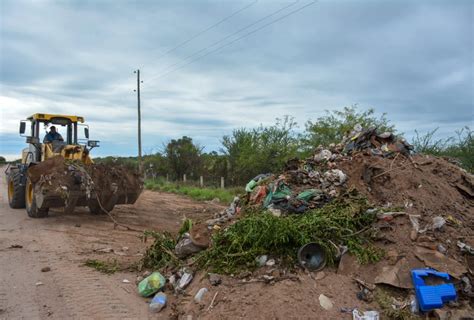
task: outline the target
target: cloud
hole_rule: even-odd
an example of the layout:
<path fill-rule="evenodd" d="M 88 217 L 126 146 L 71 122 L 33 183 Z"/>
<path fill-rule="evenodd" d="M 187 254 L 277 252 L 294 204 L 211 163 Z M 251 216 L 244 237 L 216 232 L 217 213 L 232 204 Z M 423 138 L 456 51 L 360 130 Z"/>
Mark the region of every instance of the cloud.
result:
<path fill-rule="evenodd" d="M 1 152 L 15 156 L 24 145 L 23 138 L 18 137 L 18 121 L 35 112 L 66 113 L 83 115 L 91 126 L 91 135 L 102 141 L 101 148 L 94 150 L 96 155 L 136 155 L 136 100 L 134 70 L 140 66 L 143 80 L 142 95 L 143 136 L 144 150 L 156 150 L 169 139 L 188 134 L 209 150 L 217 150 L 222 136 L 236 128 L 272 124 L 277 116 L 293 115 L 300 125 L 323 114 L 326 109 L 333 110 L 357 103 L 361 108 L 374 107 L 379 114 L 386 112 L 400 130 L 410 138 L 416 129 L 425 131 L 439 127 L 438 137 L 447 137 L 466 124 L 474 126 L 474 26 L 474 4 L 470 1 L 321 1 L 233 44 L 162 77 L 157 77 L 173 65 L 180 66 L 190 61 L 183 59 L 290 3 L 261 1 L 167 55 L 162 54 L 205 28 L 252 2 L 156 2 L 144 0 L 136 3 L 124 1 L 49 1 L 35 2 L 4 0 L 1 4 L 0 78 Z M 302 6 L 307 2 L 301 1 L 291 8 Z"/>

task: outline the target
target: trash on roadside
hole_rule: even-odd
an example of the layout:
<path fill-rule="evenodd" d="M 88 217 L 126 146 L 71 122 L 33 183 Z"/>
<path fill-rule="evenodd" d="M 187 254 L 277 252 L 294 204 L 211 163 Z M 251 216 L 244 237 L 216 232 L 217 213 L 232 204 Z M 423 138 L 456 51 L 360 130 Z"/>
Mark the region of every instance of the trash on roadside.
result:
<path fill-rule="evenodd" d="M 127 283 L 127 284 L 131 282 L 127 279 L 123 279 L 122 282 L 123 283 Z"/>
<path fill-rule="evenodd" d="M 236 196 L 231 203 L 228 208 L 227 208 L 221 212 L 216 214 L 214 218 L 215 219 L 210 219 L 205 222 L 210 226 L 212 226 L 216 224 L 221 224 L 227 221 L 234 219 L 236 216 L 240 211 L 240 198 Z"/>
<path fill-rule="evenodd" d="M 267 260 L 265 264 L 266 266 L 270 266 L 270 267 L 275 265 L 275 263 L 276 263 L 274 259 L 271 259 Z"/>
<path fill-rule="evenodd" d="M 299 248 L 297 256 L 300 265 L 305 268 L 311 271 L 316 271 L 320 270 L 324 268 L 326 264 L 326 254 L 323 248 L 319 244 L 315 243 L 309 243 Z"/>
<path fill-rule="evenodd" d="M 40 281 L 39 281 L 35 283 L 36 286 L 40 286 L 44 284 Z"/>
<path fill-rule="evenodd" d="M 149 310 L 154 313 L 158 313 L 159 312 L 166 306 L 167 302 L 167 298 L 166 294 L 162 292 L 158 292 L 153 298 L 150 303 L 149 306 Z"/>
<path fill-rule="evenodd" d="M 372 302 L 374 297 L 372 292 L 366 288 L 364 287 L 363 286 L 359 292 L 357 292 L 356 296 L 358 299 L 369 303 Z"/>
<path fill-rule="evenodd" d="M 41 272 L 47 272 L 51 271 L 51 269 L 48 265 L 47 267 L 43 267 L 41 270 Z"/>
<path fill-rule="evenodd" d="M 203 250 L 203 248 L 196 245 L 194 243 L 191 239 L 190 234 L 188 233 L 184 233 L 181 237 L 181 238 L 176 245 L 174 250 L 177 257 L 180 258 L 184 258 L 191 255 L 201 251 Z"/>
<path fill-rule="evenodd" d="M 446 221 L 443 217 L 439 216 L 436 216 L 432 218 L 432 227 L 434 230 L 438 230 L 442 228 L 446 223 Z"/>
<path fill-rule="evenodd" d="M 218 275 L 214 273 L 210 273 L 209 276 L 209 281 L 211 285 L 215 286 L 219 285 L 222 281 L 221 277 Z"/>
<path fill-rule="evenodd" d="M 413 269 L 411 272 L 417 300 L 420 310 L 424 312 L 443 307 L 443 304 L 452 301 L 456 300 L 457 296 L 455 286 L 451 283 L 445 283 L 437 285 L 426 285 L 424 277 L 435 277 L 447 281 L 451 280 L 449 274 L 443 272 L 439 272 L 433 269 Z"/>
<path fill-rule="evenodd" d="M 177 284 L 177 290 L 183 290 L 189 285 L 193 278 L 193 274 L 189 272 L 184 272 L 181 277 Z"/>
<path fill-rule="evenodd" d="M 146 297 L 147 297 L 155 293 L 165 286 L 166 280 L 162 274 L 158 272 L 154 272 L 148 276 L 144 279 L 138 284 L 138 292 L 141 296 Z"/>
<path fill-rule="evenodd" d="M 200 289 L 199 290 L 194 297 L 194 301 L 197 303 L 201 303 L 204 296 L 208 291 L 208 289 L 204 287 Z"/>
<path fill-rule="evenodd" d="M 263 255 L 258 257 L 257 256 L 256 261 L 258 266 L 260 267 L 265 265 L 268 259 L 268 256 L 267 255 Z"/>
<path fill-rule="evenodd" d="M 379 312 L 377 311 L 366 311 L 362 313 L 357 309 L 352 310 L 353 320 L 378 320 L 380 319 Z"/>
<path fill-rule="evenodd" d="M 12 249 L 17 248 L 23 248 L 23 246 L 18 244 L 14 244 L 12 245 L 11 245 L 8 247 Z"/>
<path fill-rule="evenodd" d="M 327 310 L 331 310 L 333 307 L 333 303 L 328 297 L 323 294 L 320 294 L 319 299 L 320 304 L 323 309 Z"/>
<path fill-rule="evenodd" d="M 255 177 L 246 185 L 245 190 L 248 193 L 252 192 L 254 188 L 258 185 L 259 182 L 271 176 L 270 172 L 266 174 L 260 174 Z"/>
<path fill-rule="evenodd" d="M 465 252 L 470 254 L 473 255 L 474 255 L 474 248 L 458 240 L 457 242 L 457 246 L 460 248 L 461 252 Z"/>

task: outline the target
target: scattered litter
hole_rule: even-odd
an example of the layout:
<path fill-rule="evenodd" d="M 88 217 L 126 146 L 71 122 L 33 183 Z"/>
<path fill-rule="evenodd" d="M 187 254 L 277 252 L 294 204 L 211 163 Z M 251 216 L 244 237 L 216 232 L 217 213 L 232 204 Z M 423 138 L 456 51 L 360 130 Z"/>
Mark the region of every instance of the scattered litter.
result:
<path fill-rule="evenodd" d="M 265 265 L 268 259 L 268 256 L 267 255 L 264 255 L 257 257 L 256 260 L 258 266 L 260 266 L 260 267 Z"/>
<path fill-rule="evenodd" d="M 354 309 L 352 313 L 353 315 L 353 320 L 378 320 L 380 319 L 379 312 L 377 311 L 366 311 L 362 313 L 357 309 Z"/>
<path fill-rule="evenodd" d="M 445 254 L 447 253 L 447 249 L 441 244 L 438 244 L 437 249 L 440 253 Z"/>
<path fill-rule="evenodd" d="M 102 248 L 94 250 L 96 252 L 106 253 L 110 253 L 114 251 L 112 248 L 108 247 L 106 248 Z"/>
<path fill-rule="evenodd" d="M 276 262 L 275 261 L 274 259 L 268 259 L 270 260 L 266 261 L 265 265 L 268 266 L 274 266 Z"/>
<path fill-rule="evenodd" d="M 159 312 L 166 306 L 167 302 L 167 297 L 165 293 L 161 292 L 159 292 L 154 296 L 149 305 L 149 310 L 153 313 L 157 313 Z"/>
<path fill-rule="evenodd" d="M 13 244 L 12 246 L 11 244 L 9 248 L 13 248 L 11 249 L 16 248 L 23 248 L 23 246 L 18 244 Z"/>
<path fill-rule="evenodd" d="M 312 271 L 316 271 L 320 270 L 324 268 L 326 263 L 326 255 L 324 250 L 319 244 L 315 243 L 308 243 L 300 248 L 297 255 L 300 265 L 305 268 Z"/>
<path fill-rule="evenodd" d="M 204 287 L 204 288 L 199 289 L 199 290 L 194 297 L 194 301 L 197 303 L 201 303 L 204 296 L 208 291 L 208 289 Z"/>
<path fill-rule="evenodd" d="M 155 293 L 165 286 L 166 280 L 161 273 L 157 272 L 154 272 L 148 276 L 144 279 L 138 284 L 138 292 L 141 296 L 146 297 L 147 297 Z"/>
<path fill-rule="evenodd" d="M 457 246 L 460 248 L 461 252 L 465 252 L 470 254 L 473 255 L 474 255 L 474 248 L 458 240 L 457 242 Z"/>
<path fill-rule="evenodd" d="M 219 275 L 212 273 L 210 273 L 209 276 L 209 280 L 211 284 L 211 285 L 215 286 L 219 285 L 222 281 L 221 277 Z"/>
<path fill-rule="evenodd" d="M 434 230 L 438 230 L 442 228 L 446 223 L 446 221 L 443 217 L 439 216 L 434 216 L 432 220 L 433 221 L 432 226 L 432 227 Z"/>
<path fill-rule="evenodd" d="M 40 281 L 39 281 L 35 283 L 36 286 L 40 286 L 44 284 Z"/>
<path fill-rule="evenodd" d="M 194 244 L 194 243 L 191 239 L 189 233 L 184 233 L 181 238 L 181 239 L 176 245 L 175 250 L 174 248 L 175 253 L 178 258 L 184 258 L 191 255 L 203 250 L 203 248 Z"/>
<path fill-rule="evenodd" d="M 192 273 L 184 272 L 179 281 L 177 285 L 177 289 L 179 290 L 183 290 L 189 285 L 193 278 L 193 274 Z"/>
<path fill-rule="evenodd" d="M 127 284 L 131 282 L 127 279 L 123 279 L 122 282 L 123 283 L 127 283 Z"/>
<path fill-rule="evenodd" d="M 331 310 L 333 308 L 333 304 L 331 300 L 326 296 L 324 294 L 320 294 L 319 299 L 320 304 L 323 309 L 327 310 Z"/>
<path fill-rule="evenodd" d="M 41 270 L 41 272 L 47 272 L 51 271 L 51 269 L 48 265 L 47 267 L 43 267 Z"/>

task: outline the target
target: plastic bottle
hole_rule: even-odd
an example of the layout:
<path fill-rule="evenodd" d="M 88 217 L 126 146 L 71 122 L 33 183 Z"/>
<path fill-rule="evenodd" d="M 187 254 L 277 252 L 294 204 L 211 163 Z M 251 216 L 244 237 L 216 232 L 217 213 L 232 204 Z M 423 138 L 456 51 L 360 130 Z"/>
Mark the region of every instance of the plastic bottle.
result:
<path fill-rule="evenodd" d="M 150 303 L 149 308 L 151 312 L 156 313 L 160 312 L 166 305 L 167 301 L 167 298 L 166 294 L 162 292 L 158 292 L 154 297 Z"/>

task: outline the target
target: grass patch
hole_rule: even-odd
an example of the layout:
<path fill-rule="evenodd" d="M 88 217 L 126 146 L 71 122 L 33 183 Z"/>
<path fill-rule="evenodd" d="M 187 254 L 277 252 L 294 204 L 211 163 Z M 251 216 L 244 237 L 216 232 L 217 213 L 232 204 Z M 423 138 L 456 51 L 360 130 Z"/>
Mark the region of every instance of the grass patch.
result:
<path fill-rule="evenodd" d="M 145 231 L 143 236 L 146 240 L 147 237 L 152 237 L 154 240 L 153 244 L 147 249 L 141 261 L 141 267 L 149 268 L 154 269 L 160 269 L 165 267 L 169 267 L 178 266 L 181 264 L 179 259 L 174 255 L 174 249 L 176 244 L 176 240 L 171 234 L 167 232 L 163 233 L 152 231 Z M 183 229 L 190 227 L 189 222 L 187 222 L 191 220 L 186 220 L 182 228 Z"/>
<path fill-rule="evenodd" d="M 355 195 L 347 195 L 328 204 L 321 208 L 310 211 L 302 215 L 291 215 L 284 217 L 276 217 L 267 212 L 257 212 L 249 213 L 232 225 L 213 236 L 213 247 L 197 255 L 196 260 L 198 266 L 219 273 L 232 273 L 245 269 L 252 269 L 256 267 L 255 258 L 263 254 L 268 254 L 279 257 L 286 263 L 294 265 L 298 248 L 309 242 L 315 242 L 323 246 L 328 254 L 328 261 L 330 265 L 337 250 L 333 244 L 348 246 L 350 252 L 357 256 L 360 262 L 365 263 L 378 261 L 383 253 L 371 244 L 368 230 L 376 218 L 374 213 L 366 213 L 369 206 L 366 198 Z"/>
<path fill-rule="evenodd" d="M 145 183 L 145 188 L 150 190 L 168 192 L 172 193 L 185 195 L 199 201 L 204 201 L 213 200 L 214 198 L 218 198 L 220 202 L 226 203 L 230 203 L 233 199 L 235 195 L 239 194 L 244 192 L 243 188 L 228 188 L 224 189 L 218 188 L 201 188 L 196 186 L 188 185 L 183 185 L 175 183 L 169 183 L 162 181 L 157 181 L 147 180 Z"/>
<path fill-rule="evenodd" d="M 86 266 L 96 269 L 96 270 L 106 274 L 112 274 L 120 270 L 117 260 L 109 261 L 104 261 L 93 259 L 89 259 L 83 264 Z"/>

